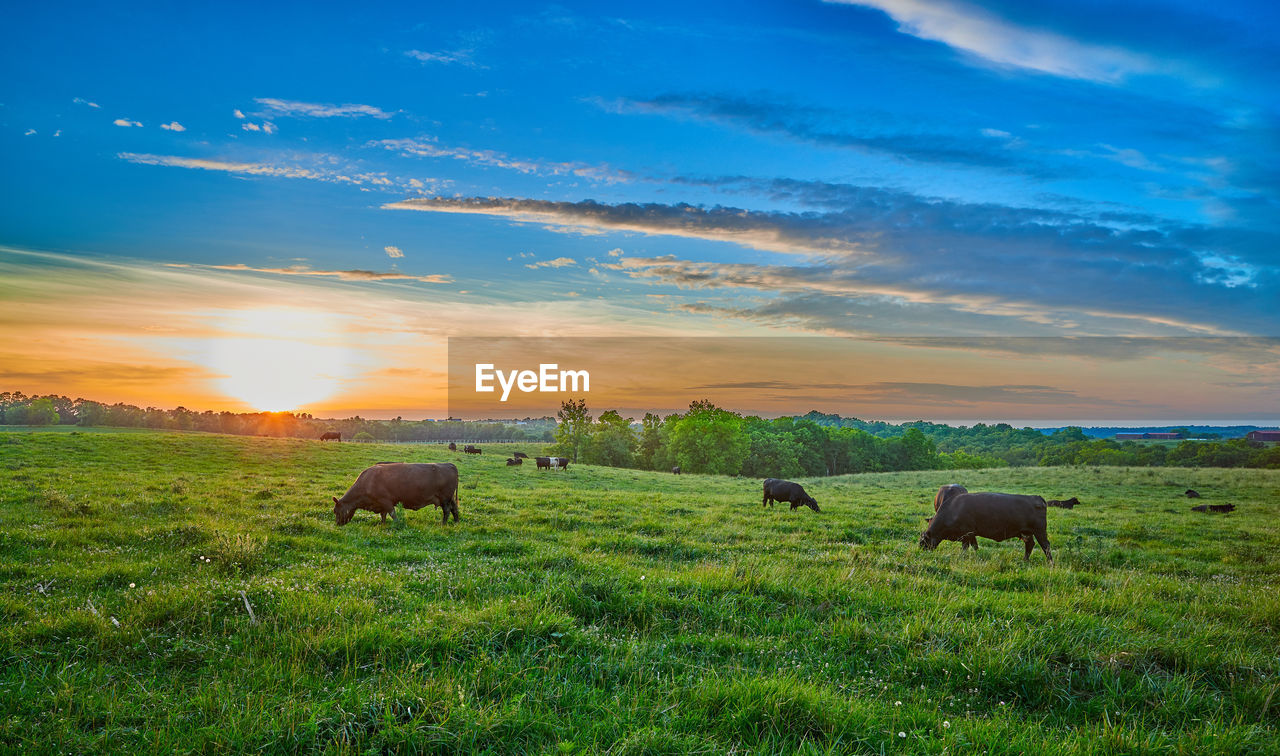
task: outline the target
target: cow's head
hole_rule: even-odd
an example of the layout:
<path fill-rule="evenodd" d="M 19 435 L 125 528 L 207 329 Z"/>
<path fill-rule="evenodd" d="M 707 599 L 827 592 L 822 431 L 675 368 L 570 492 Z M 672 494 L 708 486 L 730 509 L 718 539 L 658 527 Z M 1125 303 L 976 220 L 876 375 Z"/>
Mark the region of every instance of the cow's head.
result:
<path fill-rule="evenodd" d="M 356 508 L 353 504 L 343 504 L 337 497 L 333 497 L 335 518 L 337 526 L 343 526 L 350 522 L 354 515 Z"/>
<path fill-rule="evenodd" d="M 921 535 L 919 539 L 919 545 L 922 549 L 929 550 L 934 550 L 941 540 L 932 534 L 932 523 L 934 518 L 930 517 L 926 517 L 927 525 L 926 529 Z"/>
<path fill-rule="evenodd" d="M 804 499 L 798 502 L 792 502 L 790 507 L 792 511 L 801 506 L 806 506 L 816 512 L 820 511 L 818 504 L 812 497 L 806 496 Z"/>

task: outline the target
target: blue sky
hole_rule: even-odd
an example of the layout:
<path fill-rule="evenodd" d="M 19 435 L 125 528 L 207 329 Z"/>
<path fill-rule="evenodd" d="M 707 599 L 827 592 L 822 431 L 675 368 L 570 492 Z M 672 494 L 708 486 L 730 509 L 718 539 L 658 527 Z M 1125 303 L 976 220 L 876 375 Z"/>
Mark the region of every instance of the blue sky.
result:
<path fill-rule="evenodd" d="M 8 10 L 0 37 L 0 154 L 4 165 L 0 226 L 7 283 L 0 291 L 8 327 L 41 333 L 40 342 L 87 337 L 86 320 L 119 323 L 90 329 L 99 341 L 136 348 L 130 362 L 175 370 L 173 339 L 203 339 L 222 309 L 327 306 L 344 332 L 377 333 L 385 349 L 409 349 L 395 334 L 419 334 L 419 356 L 450 335 L 504 332 L 784 334 L 883 336 L 1131 335 L 1158 336 L 1277 335 L 1280 158 L 1280 12 L 1273 3 L 967 3 L 924 0 L 846 2 L 576 4 L 220 5 L 216 11 L 159 4 L 34 6 Z M 13 375 L 36 388 L 67 385 L 52 348 L 9 346 Z M 183 325 L 166 346 L 148 341 L 147 321 Z M 187 365 L 191 396 L 211 402 L 207 375 Z M 108 266 L 119 297 L 110 298 L 85 264 Z M 411 402 L 417 376 L 396 391 L 396 401 Z M 389 370 L 385 354 L 354 362 Z M 371 301 L 391 313 L 368 321 Z M 135 391 L 156 390 L 140 375 Z"/>

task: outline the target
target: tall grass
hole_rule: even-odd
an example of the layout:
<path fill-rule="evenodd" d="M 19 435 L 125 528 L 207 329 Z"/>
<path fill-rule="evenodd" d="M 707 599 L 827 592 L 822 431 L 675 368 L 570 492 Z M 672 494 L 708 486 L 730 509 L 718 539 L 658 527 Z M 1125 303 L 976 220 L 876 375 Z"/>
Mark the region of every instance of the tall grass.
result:
<path fill-rule="evenodd" d="M 567 474 L 504 466 L 505 453 L 463 457 L 434 446 L 342 444 L 217 436 L 105 432 L 89 434 L 0 434 L 0 750 L 36 752 L 196 752 L 885 753 L 1280 753 L 1280 556 L 1280 472 L 1259 470 L 1068 468 L 896 473 L 802 480 L 823 511 L 762 510 L 757 480 L 573 466 Z M 983 542 L 975 555 L 949 543 L 930 553 L 914 546 L 938 484 L 1081 498 L 1081 507 L 1048 513 L 1056 566 L 1023 561 L 1020 542 Z M 373 462 L 444 460 L 461 468 L 461 523 L 441 526 L 436 509 L 407 513 L 395 526 L 365 512 L 344 528 L 334 526 L 331 501 Z M 1230 516 L 1190 513 L 1184 489 L 1199 489 L 1207 503 L 1236 503 Z"/>

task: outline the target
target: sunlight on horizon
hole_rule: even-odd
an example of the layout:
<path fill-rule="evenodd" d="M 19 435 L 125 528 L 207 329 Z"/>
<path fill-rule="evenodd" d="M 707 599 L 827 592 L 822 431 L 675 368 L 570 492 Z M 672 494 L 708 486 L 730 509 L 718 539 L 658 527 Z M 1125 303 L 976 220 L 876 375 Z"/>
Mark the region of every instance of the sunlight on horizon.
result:
<path fill-rule="evenodd" d="M 212 382 L 215 390 L 261 411 L 282 411 L 295 410 L 330 398 L 339 393 L 347 382 L 357 375 L 361 356 L 343 342 L 341 320 L 324 312 L 278 308 L 245 310 L 219 314 L 213 322 L 228 335 L 190 342 L 191 358 L 219 374 Z"/>

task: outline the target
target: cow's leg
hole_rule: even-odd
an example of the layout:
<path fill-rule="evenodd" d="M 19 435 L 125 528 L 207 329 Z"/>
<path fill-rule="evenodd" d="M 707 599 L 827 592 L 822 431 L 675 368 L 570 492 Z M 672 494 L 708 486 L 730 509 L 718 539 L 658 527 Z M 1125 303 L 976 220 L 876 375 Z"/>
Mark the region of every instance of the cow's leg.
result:
<path fill-rule="evenodd" d="M 459 515 L 459 508 L 457 502 L 451 502 L 451 510 L 455 524 L 460 518 Z"/>
<path fill-rule="evenodd" d="M 1024 561 L 1029 561 L 1034 545 L 1033 537 L 1029 535 L 1024 535 L 1020 537 L 1023 540 L 1025 549 Z"/>
<path fill-rule="evenodd" d="M 386 513 L 384 512 L 380 512 L 381 518 L 381 522 L 385 524 L 387 517 Z M 394 510 L 393 512 L 393 520 L 394 518 Z"/>
<path fill-rule="evenodd" d="M 1049 543 L 1047 537 L 1047 533 L 1041 533 L 1039 532 L 1035 534 L 1035 539 L 1038 543 L 1045 554 L 1049 564 L 1053 564 L 1053 559 L 1050 550 Z M 1028 545 L 1028 551 L 1030 548 Z"/>
<path fill-rule="evenodd" d="M 770 504 L 770 500 L 769 496 L 765 493 L 762 500 L 762 507 L 766 507 Z"/>

